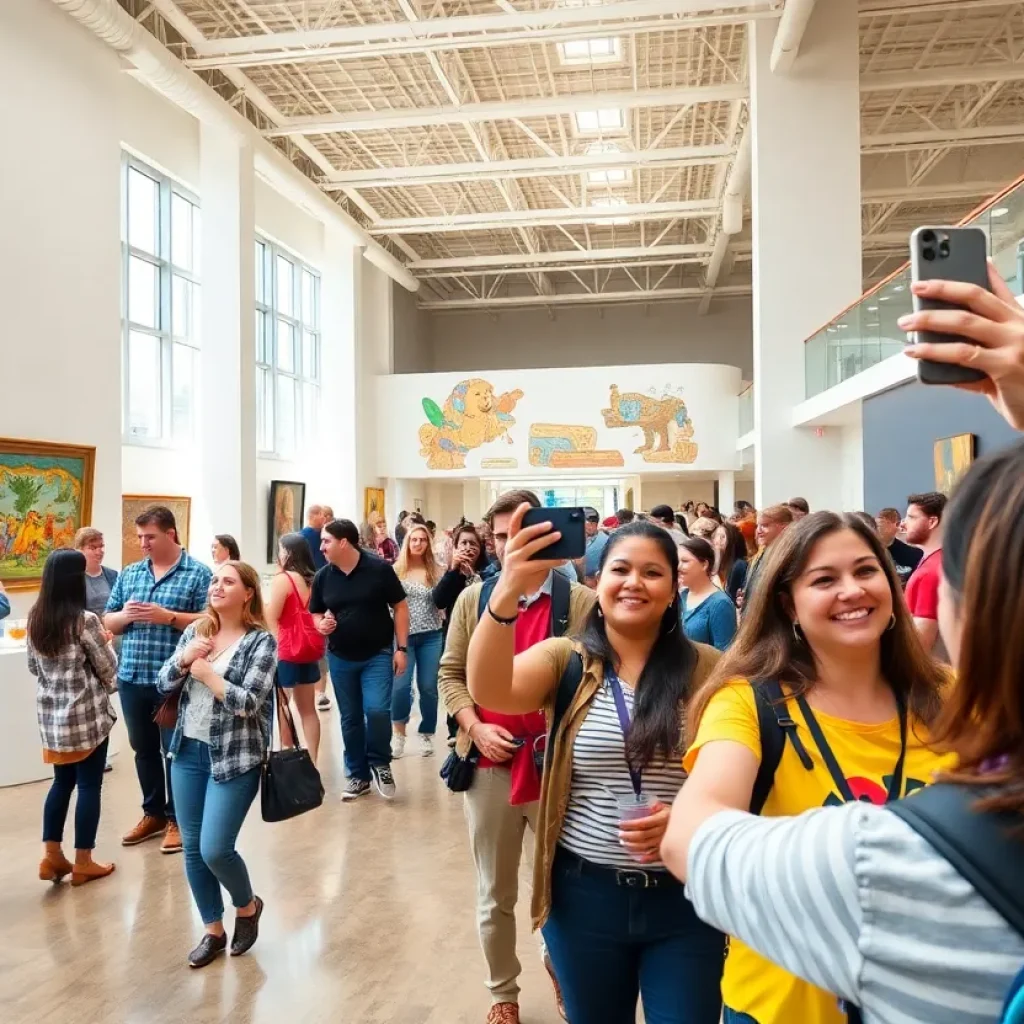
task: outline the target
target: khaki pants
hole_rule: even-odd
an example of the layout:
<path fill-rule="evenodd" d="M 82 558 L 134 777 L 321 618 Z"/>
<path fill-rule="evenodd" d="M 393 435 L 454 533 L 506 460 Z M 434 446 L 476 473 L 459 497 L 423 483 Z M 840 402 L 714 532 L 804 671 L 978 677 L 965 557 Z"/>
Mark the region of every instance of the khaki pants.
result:
<path fill-rule="evenodd" d="M 472 786 L 465 794 L 465 809 L 477 878 L 477 920 L 480 939 L 487 966 L 487 984 L 494 1004 L 518 1001 L 521 965 L 516 953 L 516 926 L 515 911 L 518 895 L 520 865 L 527 825 L 535 832 L 539 803 L 513 806 L 509 804 L 510 772 L 502 768 L 483 768 L 476 771 Z M 527 846 L 528 863 L 533 863 L 533 837 L 531 833 Z"/>

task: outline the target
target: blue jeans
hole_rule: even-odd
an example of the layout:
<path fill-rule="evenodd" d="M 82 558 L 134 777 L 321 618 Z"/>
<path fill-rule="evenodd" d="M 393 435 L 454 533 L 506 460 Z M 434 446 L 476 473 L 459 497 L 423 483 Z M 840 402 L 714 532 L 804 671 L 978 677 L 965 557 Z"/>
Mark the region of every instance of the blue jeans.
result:
<path fill-rule="evenodd" d="M 84 759 L 75 763 L 54 765 L 54 778 L 44 804 L 43 842 L 62 842 L 65 824 L 73 791 L 78 789 L 75 817 L 75 850 L 90 850 L 94 849 L 101 808 L 101 789 L 109 741 L 105 739 Z"/>
<path fill-rule="evenodd" d="M 552 907 L 542 933 L 564 996 L 569 1021 L 634 1024 L 638 995 L 642 1000 L 646 1024 L 718 1024 L 722 1006 L 720 992 L 725 953 L 725 937 L 698 919 L 680 884 L 667 878 L 657 887 L 646 888 L 618 885 L 615 870 L 582 863 L 559 847 L 552 870 Z"/>
<path fill-rule="evenodd" d="M 431 735 L 436 731 L 438 702 L 438 674 L 443 645 L 441 629 L 409 635 L 406 672 L 395 678 L 391 704 L 391 722 L 405 724 L 409 721 L 412 705 L 412 683 L 414 667 L 419 698 L 421 716 L 420 733 Z"/>
<path fill-rule="evenodd" d="M 353 662 L 328 653 L 329 670 L 340 714 L 346 776 L 369 782 L 371 767 L 388 766 L 391 760 L 391 706 L 393 682 L 393 656 L 391 651 L 384 650 L 365 661 Z"/>
<path fill-rule="evenodd" d="M 165 699 L 154 685 L 120 682 L 118 687 L 123 715 L 134 757 L 137 775 L 142 793 L 142 809 L 144 814 L 174 822 L 175 815 L 170 765 L 166 756 L 174 730 L 159 727 L 152 718 Z"/>
<path fill-rule="evenodd" d="M 219 922 L 224 914 L 221 885 L 227 890 L 235 907 L 246 907 L 253 899 L 253 892 L 245 863 L 234 847 L 237 836 L 259 788 L 261 770 L 257 767 L 222 783 L 212 778 L 208 744 L 183 736 L 171 766 L 177 798 L 178 823 L 183 843 L 187 879 L 204 924 Z"/>

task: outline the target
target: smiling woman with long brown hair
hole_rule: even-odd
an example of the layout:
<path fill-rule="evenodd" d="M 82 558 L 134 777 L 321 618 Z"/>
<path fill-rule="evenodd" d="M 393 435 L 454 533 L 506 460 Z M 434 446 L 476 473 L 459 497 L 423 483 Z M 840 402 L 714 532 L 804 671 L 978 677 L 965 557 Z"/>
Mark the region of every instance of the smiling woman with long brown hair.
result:
<path fill-rule="evenodd" d="M 687 724 L 690 746 L 685 759 L 689 800 L 715 799 L 727 808 L 758 811 L 769 818 L 857 800 L 880 804 L 926 784 L 944 761 L 929 745 L 930 732 L 940 712 L 944 671 L 924 652 L 902 597 L 901 585 L 876 533 L 855 517 L 819 511 L 788 529 L 771 545 L 740 633 L 690 707 Z M 738 940 L 731 945 L 723 981 L 726 1022 L 837 1024 L 843 1019 L 834 998 L 779 968 Z M 672 870 L 679 870 L 680 839 L 675 828 L 668 836 L 662 852 Z"/>

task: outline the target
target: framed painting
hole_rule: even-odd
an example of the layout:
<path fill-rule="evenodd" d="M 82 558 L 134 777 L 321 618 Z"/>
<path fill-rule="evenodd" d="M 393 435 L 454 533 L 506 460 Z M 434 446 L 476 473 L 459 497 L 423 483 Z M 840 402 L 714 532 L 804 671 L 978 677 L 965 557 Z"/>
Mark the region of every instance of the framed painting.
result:
<path fill-rule="evenodd" d="M 190 524 L 191 498 L 184 496 L 134 495 L 122 495 L 121 526 L 121 546 L 122 568 L 143 558 L 143 554 L 138 543 L 135 520 L 145 510 L 154 506 L 163 506 L 168 508 L 175 517 L 178 542 L 187 549 L 190 538 Z"/>
<path fill-rule="evenodd" d="M 72 546 L 76 530 L 90 523 L 96 448 L 58 443 L 0 438 L 0 581 L 10 590 L 37 589 L 40 583 L 44 561 L 51 550 Z"/>
<path fill-rule="evenodd" d="M 959 480 L 971 466 L 975 457 L 975 434 L 961 434 L 936 440 L 933 449 L 935 480 L 936 491 L 949 495 Z"/>
<path fill-rule="evenodd" d="M 305 505 L 305 484 L 301 482 L 279 481 L 270 482 L 268 516 L 267 563 L 275 562 L 280 537 L 287 533 L 301 531 L 303 524 L 302 516 Z"/>
<path fill-rule="evenodd" d="M 364 497 L 364 522 L 371 523 L 376 518 L 386 519 L 385 508 L 385 493 L 384 489 L 378 488 L 365 488 Z"/>

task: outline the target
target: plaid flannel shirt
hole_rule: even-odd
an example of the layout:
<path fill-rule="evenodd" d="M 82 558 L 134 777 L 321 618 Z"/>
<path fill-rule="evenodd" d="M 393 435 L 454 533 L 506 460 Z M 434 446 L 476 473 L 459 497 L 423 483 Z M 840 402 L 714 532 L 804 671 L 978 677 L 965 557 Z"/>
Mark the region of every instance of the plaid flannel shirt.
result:
<path fill-rule="evenodd" d="M 243 774 L 262 763 L 270 741 L 272 701 L 270 697 L 274 685 L 278 646 L 272 634 L 262 629 L 255 629 L 243 636 L 222 675 L 226 685 L 223 701 L 215 700 L 210 729 L 211 772 L 215 781 L 223 782 Z M 191 685 L 203 685 L 196 680 L 188 684 L 190 673 L 179 664 L 182 653 L 195 634 L 195 624 L 190 624 L 181 636 L 174 653 L 162 668 L 157 679 L 157 687 L 162 694 L 169 694 L 181 688 L 178 717 L 169 748 L 170 757 L 176 757 L 181 743 L 185 711 L 189 702 Z"/>
<path fill-rule="evenodd" d="M 104 637 L 101 623 L 93 613 L 83 612 L 80 640 L 62 648 L 56 656 L 42 655 L 28 644 L 28 668 L 37 679 L 37 716 L 43 748 L 50 751 L 73 752 L 95 749 L 107 736 L 117 718 L 108 695 L 116 690 L 117 657 Z"/>
<path fill-rule="evenodd" d="M 210 569 L 182 550 L 178 563 L 157 581 L 153 576 L 151 560 L 147 558 L 124 569 L 113 586 L 105 613 L 120 612 L 130 600 L 157 604 L 171 611 L 192 614 L 202 612 L 206 607 L 209 587 L 212 576 Z M 124 629 L 118 678 L 124 683 L 154 685 L 161 668 L 174 652 L 182 632 L 170 625 L 133 622 Z"/>

